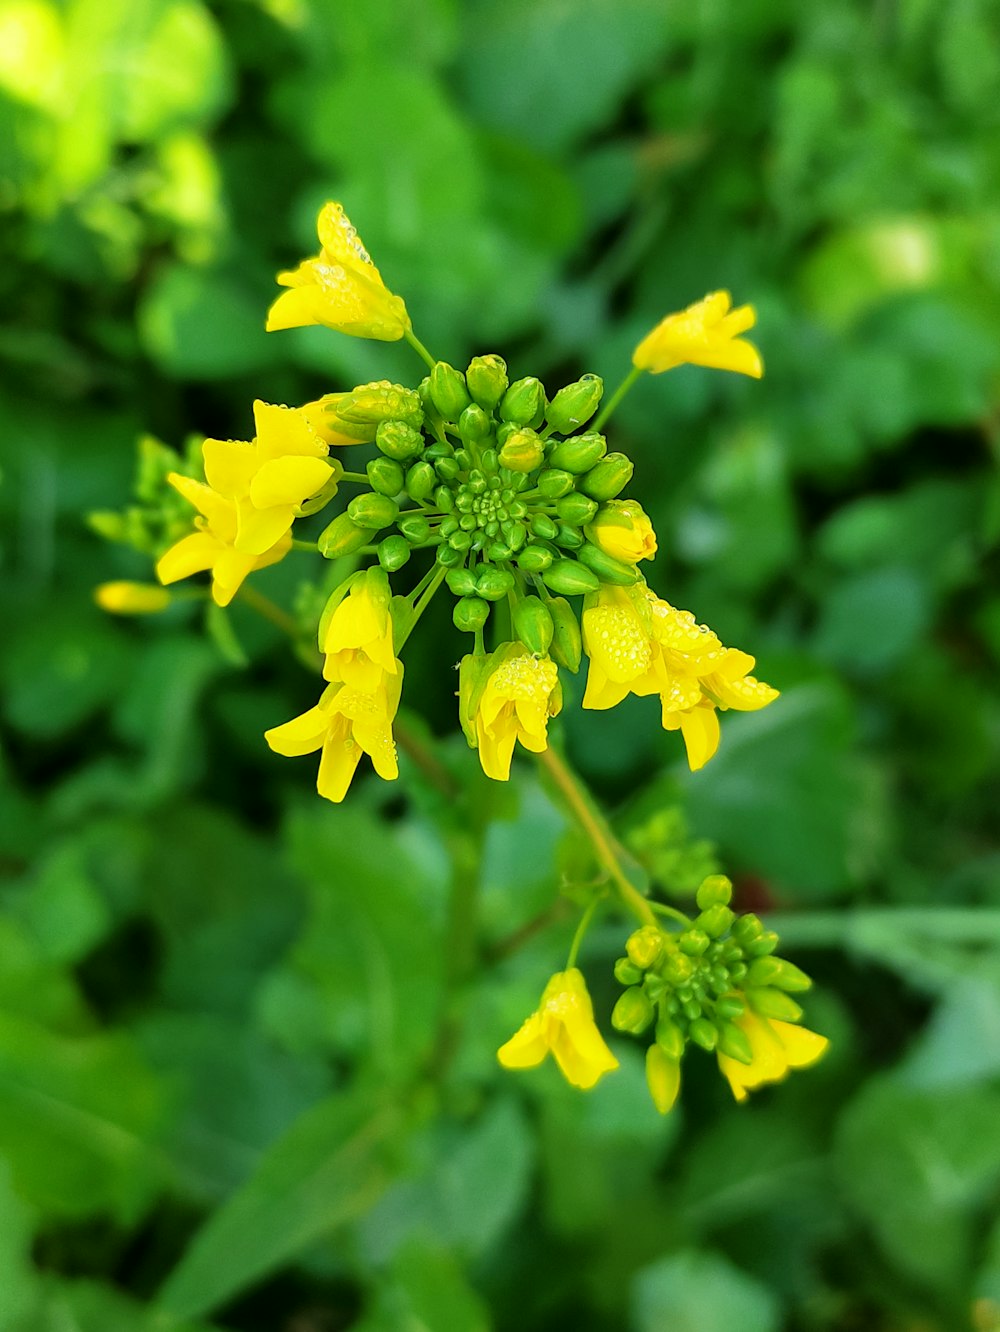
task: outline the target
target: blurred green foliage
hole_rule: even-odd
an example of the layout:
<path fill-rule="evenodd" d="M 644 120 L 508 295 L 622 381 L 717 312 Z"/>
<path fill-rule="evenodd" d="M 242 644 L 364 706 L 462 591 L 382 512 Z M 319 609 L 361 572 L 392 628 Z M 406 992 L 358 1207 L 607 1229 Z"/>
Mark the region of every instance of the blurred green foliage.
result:
<path fill-rule="evenodd" d="M 1000 63 L 995 0 L 671 5 L 654 0 L 61 0 L 0 0 L 0 227 L 2 742 L 0 757 L 0 1332 L 397 1332 L 580 1327 L 635 1332 L 922 1331 L 1000 1328 L 1000 850 L 997 846 L 1000 484 Z M 638 1052 L 617 1041 L 623 1068 L 588 1097 L 561 1086 L 553 1070 L 502 1078 L 493 1058 L 563 956 L 574 915 L 551 906 L 562 875 L 586 858 L 525 763 L 506 790 L 487 786 L 454 733 L 452 664 L 463 644 L 407 661 L 407 703 L 425 718 L 455 799 L 435 792 L 408 761 L 397 789 L 359 783 L 345 808 L 320 807 L 307 769 L 271 757 L 260 732 L 304 707 L 314 688 L 273 627 L 236 605 L 227 658 L 185 606 L 143 626 L 107 622 L 89 600 L 94 582 L 148 574 L 139 559 L 99 544 L 83 515 L 127 503 L 136 437 L 147 430 L 181 449 L 190 431 L 245 437 L 253 398 L 296 403 L 367 377 L 418 378 L 407 349 L 339 339 L 319 328 L 264 334 L 274 272 L 313 250 L 317 205 L 340 197 L 434 353 L 457 362 L 492 349 L 556 387 L 588 368 L 616 383 L 633 344 L 662 315 L 721 285 L 757 305 L 768 375 L 760 386 L 689 368 L 640 383 L 616 417 L 615 436 L 638 461 L 634 487 L 661 533 L 655 586 L 757 656 L 784 699 L 762 714 L 727 716 L 721 754 L 693 778 L 641 700 L 604 714 L 563 714 L 573 760 L 623 816 L 629 847 L 678 895 L 719 859 L 748 909 L 778 909 L 790 948 L 821 980 L 808 1016 L 835 1044 L 826 1062 L 737 1111 L 707 1061 L 690 1060 L 683 1108 L 662 1122 L 647 1101 Z M 583 958 L 603 1014 L 621 931 L 608 924 Z M 476 892 L 479 926 L 471 951 L 447 903 Z M 260 581 L 288 604 L 297 583 L 291 559 Z"/>

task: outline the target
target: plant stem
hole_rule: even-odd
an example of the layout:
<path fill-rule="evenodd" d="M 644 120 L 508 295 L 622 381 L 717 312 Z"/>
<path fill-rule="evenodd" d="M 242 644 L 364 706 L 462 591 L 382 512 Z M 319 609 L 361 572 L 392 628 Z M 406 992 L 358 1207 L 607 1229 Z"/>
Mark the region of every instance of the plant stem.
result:
<path fill-rule="evenodd" d="M 585 910 L 579 922 L 572 941 L 567 960 L 566 969 L 571 969 L 575 967 L 580 948 L 595 913 L 602 899 L 600 895 L 595 894 Z"/>
<path fill-rule="evenodd" d="M 650 905 L 655 912 L 674 919 L 686 929 L 692 927 L 692 921 L 686 914 L 675 908 L 663 903 L 653 901 Z"/>
<path fill-rule="evenodd" d="M 619 385 L 611 397 L 606 403 L 590 429 L 598 432 L 610 417 L 644 371 L 633 365 L 629 373 Z"/>
<path fill-rule="evenodd" d="M 245 582 L 241 587 L 238 595 L 242 601 L 292 638 L 297 638 L 300 633 L 295 619 L 269 598 Z"/>
<path fill-rule="evenodd" d="M 549 773 L 563 795 L 581 828 L 593 845 L 599 861 L 609 874 L 622 904 L 644 924 L 656 924 L 656 917 L 650 904 L 628 879 L 615 848 L 615 839 L 606 821 L 597 809 L 579 778 L 557 752 L 550 746 L 538 756 L 538 761 Z"/>
<path fill-rule="evenodd" d="M 423 344 L 419 340 L 411 330 L 407 330 L 404 334 L 405 338 L 410 345 L 425 362 L 429 368 L 433 369 L 436 363 L 435 359 Z"/>

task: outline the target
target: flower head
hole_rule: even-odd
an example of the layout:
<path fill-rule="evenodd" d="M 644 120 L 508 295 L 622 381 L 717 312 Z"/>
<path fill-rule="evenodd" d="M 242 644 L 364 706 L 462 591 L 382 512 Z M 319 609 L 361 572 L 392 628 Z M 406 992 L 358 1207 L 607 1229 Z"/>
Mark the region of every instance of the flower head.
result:
<path fill-rule="evenodd" d="M 748 1009 L 735 1023 L 747 1039 L 752 1057 L 748 1064 L 718 1052 L 719 1068 L 727 1079 L 736 1100 L 741 1102 L 747 1099 L 748 1093 L 764 1084 L 782 1081 L 790 1070 L 810 1066 L 824 1054 L 829 1044 L 828 1039 L 795 1023 L 764 1017 Z"/>
<path fill-rule="evenodd" d="M 317 785 L 318 794 L 336 803 L 344 800 L 363 752 L 368 754 L 378 775 L 387 781 L 398 777 L 398 763 L 392 733 L 392 723 L 399 705 L 403 670 L 402 663 L 397 661 L 394 673 L 388 674 L 373 692 L 362 691 L 340 681 L 329 685 L 316 706 L 288 722 L 265 732 L 265 739 L 272 750 L 284 756 L 299 756 L 322 749 Z"/>
<path fill-rule="evenodd" d="M 668 315 L 642 340 L 633 353 L 633 363 L 637 368 L 657 374 L 682 364 L 691 364 L 737 372 L 759 379 L 763 373 L 762 358 L 754 345 L 738 336 L 753 327 L 756 321 L 755 309 L 748 304 L 731 311 L 731 297 L 727 291 L 716 291 L 679 313 Z"/>
<path fill-rule="evenodd" d="M 393 629 L 390 611 L 391 595 L 386 575 L 380 567 L 376 566 L 355 576 L 350 582 L 348 594 L 337 602 L 335 593 L 332 610 L 321 618 L 318 646 L 325 655 L 324 678 L 332 682 L 340 681 L 359 691 L 370 692 L 384 684 L 386 676 L 395 675 L 399 666 L 393 648 Z"/>
<path fill-rule="evenodd" d="M 340 203 L 327 203 L 318 216 L 318 231 L 321 248 L 318 256 L 304 261 L 294 270 L 279 273 L 277 282 L 288 289 L 274 302 L 268 314 L 266 328 L 271 331 L 306 325 L 321 324 L 354 336 L 390 341 L 401 339 L 411 326 L 403 299 L 389 292 Z"/>
<path fill-rule="evenodd" d="M 250 553 L 237 549 L 238 510 L 235 502 L 219 494 L 209 486 L 183 475 L 172 473 L 167 478 L 170 484 L 198 510 L 200 517 L 195 520 L 196 531 L 182 538 L 166 551 L 157 563 L 156 574 L 162 584 L 170 584 L 199 572 L 210 570 L 213 578 L 212 589 L 213 598 L 218 605 L 225 606 L 230 603 L 244 580 L 250 573 L 281 560 L 291 547 L 291 535 L 286 529 L 271 546 L 257 553 Z"/>
<path fill-rule="evenodd" d="M 657 550 L 657 540 L 651 522 L 639 503 L 633 500 L 605 502 L 586 530 L 587 538 L 606 554 L 625 563 L 635 564 L 644 559 L 652 559 Z"/>
<path fill-rule="evenodd" d="M 531 752 L 540 753 L 547 747 L 547 726 L 549 717 L 559 714 L 562 700 L 557 667 L 548 657 L 532 654 L 520 643 L 506 643 L 489 657 L 479 659 L 476 672 L 467 667 L 475 658 L 466 657 L 463 663 L 463 680 L 470 681 L 471 691 L 462 708 L 469 721 L 469 733 L 474 735 L 483 771 L 494 780 L 508 781 L 514 746 L 517 740 Z"/>
<path fill-rule="evenodd" d="M 607 1046 L 594 1021 L 592 1003 L 583 976 L 577 968 L 552 975 L 543 993 L 539 1007 L 524 1023 L 517 1033 L 498 1050 L 499 1063 L 508 1070 L 538 1066 L 550 1051 L 568 1082 L 575 1087 L 589 1090 L 605 1073 L 618 1068 L 618 1062 Z"/>

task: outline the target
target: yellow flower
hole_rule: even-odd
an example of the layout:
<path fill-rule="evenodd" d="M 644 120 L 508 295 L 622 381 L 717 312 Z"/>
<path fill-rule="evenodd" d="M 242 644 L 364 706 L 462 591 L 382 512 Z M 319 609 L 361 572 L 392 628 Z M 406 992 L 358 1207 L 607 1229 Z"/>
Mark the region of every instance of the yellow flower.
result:
<path fill-rule="evenodd" d="M 327 459 L 327 445 L 299 411 L 258 401 L 254 403 L 256 437 L 253 443 L 205 439 L 202 449 L 206 481 L 215 492 L 236 505 L 237 529 L 233 547 L 238 551 L 257 555 L 270 548 L 289 531 L 300 507 L 330 483 L 335 483 L 343 469 Z"/>
<path fill-rule="evenodd" d="M 633 500 L 611 501 L 603 505 L 586 531 L 587 538 L 606 554 L 623 562 L 634 564 L 643 559 L 652 559 L 657 550 L 657 539 L 650 521 L 639 503 Z"/>
<path fill-rule="evenodd" d="M 684 363 L 737 372 L 759 379 L 763 373 L 763 363 L 756 346 L 737 336 L 753 327 L 756 321 L 755 309 L 747 304 L 731 311 L 731 297 L 727 291 L 717 291 L 679 313 L 668 315 L 639 344 L 633 355 L 633 364 L 639 369 L 659 373 Z"/>
<path fill-rule="evenodd" d="M 486 775 L 495 780 L 508 781 L 514 746 L 516 741 L 532 752 L 539 753 L 547 749 L 547 720 L 560 712 L 562 700 L 557 667 L 547 656 L 535 656 L 519 643 L 506 643 L 482 663 L 482 669 L 476 672 L 476 689 L 468 704 L 468 714 L 474 729 L 481 765 Z"/>
<path fill-rule="evenodd" d="M 590 1089 L 606 1073 L 618 1068 L 618 1062 L 607 1046 L 594 1021 L 592 1004 L 583 976 L 577 968 L 552 975 L 543 993 L 538 1010 L 529 1017 L 515 1035 L 498 1050 L 498 1060 L 506 1069 L 521 1069 L 539 1065 L 548 1052 L 552 1052 L 561 1071 L 570 1084 L 581 1089 Z"/>
<path fill-rule="evenodd" d="M 403 299 L 389 292 L 340 203 L 327 203 L 319 214 L 318 227 L 321 249 L 318 257 L 303 261 L 296 270 L 279 273 L 277 282 L 290 289 L 278 297 L 268 313 L 266 329 L 272 331 L 305 325 L 322 324 L 350 335 L 387 341 L 399 340 L 410 329 L 411 323 Z"/>
<path fill-rule="evenodd" d="M 719 741 L 718 707 L 747 711 L 760 709 L 778 697 L 778 692 L 750 675 L 755 660 L 747 654 L 724 646 L 708 626 L 698 625 L 690 612 L 680 611 L 654 595 L 643 583 L 629 589 L 605 585 L 586 599 L 582 620 L 583 641 L 590 663 L 583 707 L 600 710 L 615 706 L 629 694 L 660 696 L 662 725 L 666 730 L 681 730 L 691 771 L 697 771 L 715 754 Z"/>
<path fill-rule="evenodd" d="M 721 1053 L 717 1056 L 720 1069 L 728 1081 L 736 1100 L 741 1102 L 747 1099 L 748 1093 L 764 1084 L 783 1080 L 790 1070 L 806 1067 L 816 1062 L 828 1048 L 829 1042 L 826 1038 L 794 1023 L 762 1017 L 749 1009 L 735 1022 L 749 1041 L 752 1057 L 751 1064 L 745 1064 Z"/>
<path fill-rule="evenodd" d="M 158 613 L 168 607 L 172 595 L 160 586 L 128 581 L 114 581 L 101 584 L 93 590 L 96 604 L 107 612 L 122 615 L 137 615 Z"/>
<path fill-rule="evenodd" d="M 319 648 L 325 654 L 324 679 L 333 682 L 345 682 L 350 688 L 363 692 L 374 691 L 384 684 L 386 676 L 393 676 L 399 667 L 393 644 L 393 629 L 390 611 L 391 593 L 385 572 L 376 565 L 352 578 L 348 595 L 334 605 L 330 614 L 324 612 L 319 628 Z"/>
<path fill-rule="evenodd" d="M 347 793 L 362 753 L 368 754 L 378 775 L 387 781 L 398 777 L 397 755 L 392 733 L 392 723 L 399 705 L 403 671 L 402 662 L 395 661 L 395 672 L 386 676 L 383 684 L 370 693 L 339 682 L 329 685 L 315 707 L 286 723 L 265 732 L 265 739 L 273 751 L 284 756 L 299 756 L 322 749 L 317 782 L 318 794 L 336 803 L 341 802 Z"/>
<path fill-rule="evenodd" d="M 156 567 L 157 576 L 162 584 L 170 584 L 198 572 L 211 570 L 213 579 L 212 594 L 218 606 L 228 605 L 249 573 L 280 561 L 291 547 L 291 536 L 287 531 L 269 548 L 257 554 L 237 550 L 235 546 L 238 525 L 237 506 L 232 500 L 223 497 L 209 486 L 182 475 L 172 473 L 166 478 L 199 512 L 201 517 L 195 520 L 197 530 L 179 541 L 161 557 Z"/>

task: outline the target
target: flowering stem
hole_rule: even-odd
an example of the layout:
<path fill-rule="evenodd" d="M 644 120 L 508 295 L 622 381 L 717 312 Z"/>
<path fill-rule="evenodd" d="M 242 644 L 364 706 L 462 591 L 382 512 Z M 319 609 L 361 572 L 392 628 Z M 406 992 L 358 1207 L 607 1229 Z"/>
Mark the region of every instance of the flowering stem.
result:
<path fill-rule="evenodd" d="M 588 905 L 579 922 L 573 938 L 567 959 L 566 970 L 575 967 L 581 945 L 595 913 L 602 899 L 601 896 L 595 894 Z"/>
<path fill-rule="evenodd" d="M 300 632 L 296 620 L 269 598 L 245 582 L 239 590 L 239 598 L 266 619 L 292 638 L 297 638 Z"/>
<path fill-rule="evenodd" d="M 583 831 L 592 843 L 598 859 L 611 878 L 622 904 L 644 924 L 656 924 L 656 917 L 650 904 L 628 879 L 615 848 L 615 839 L 606 821 L 599 812 L 577 776 L 551 745 L 537 756 L 540 763 L 547 771 L 561 792 Z"/>
<path fill-rule="evenodd" d="M 345 470 L 337 480 L 367 485 L 369 481 L 367 474 L 350 471 Z"/>
<path fill-rule="evenodd" d="M 293 538 L 291 544 L 293 549 L 304 550 L 308 550 L 314 552 L 319 548 L 317 542 L 311 542 Z"/>
<path fill-rule="evenodd" d="M 594 431 L 599 431 L 616 409 L 619 404 L 636 382 L 643 372 L 640 368 L 633 366 L 629 373 L 619 385 L 611 397 L 606 403 L 590 429 Z"/>
<path fill-rule="evenodd" d="M 425 362 L 429 368 L 433 369 L 436 363 L 434 358 L 424 345 L 423 345 L 411 330 L 407 330 L 404 334 L 405 338 L 410 345 Z"/>
<path fill-rule="evenodd" d="M 652 902 L 650 905 L 655 912 L 671 918 L 681 924 L 684 929 L 692 927 L 692 920 L 684 913 L 678 909 L 662 903 L 656 902 Z"/>

